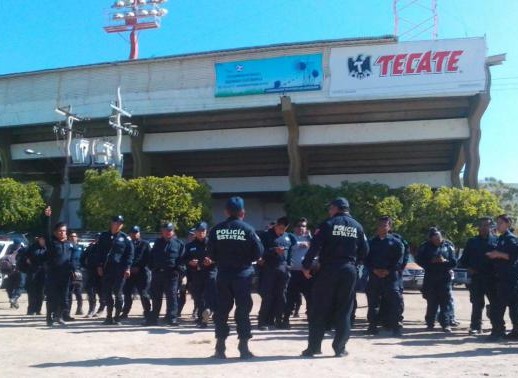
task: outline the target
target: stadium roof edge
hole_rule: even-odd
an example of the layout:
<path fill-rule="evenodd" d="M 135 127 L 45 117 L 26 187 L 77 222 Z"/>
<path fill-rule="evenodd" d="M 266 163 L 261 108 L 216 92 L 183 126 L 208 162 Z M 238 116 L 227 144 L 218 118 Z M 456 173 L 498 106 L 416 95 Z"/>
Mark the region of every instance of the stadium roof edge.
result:
<path fill-rule="evenodd" d="M 383 35 L 385 36 L 371 37 L 345 38 L 338 39 L 320 40 L 300 42 L 291 42 L 267 45 L 235 48 L 210 51 L 153 57 L 134 60 L 126 60 L 88 64 L 73 66 L 38 70 L 34 71 L 20 72 L 5 74 L 0 74 L 0 79 L 4 79 L 19 76 L 36 75 L 45 73 L 74 70 L 106 66 L 117 65 L 136 64 L 164 60 L 169 60 L 223 55 L 233 53 L 259 51 L 268 51 L 277 50 L 281 48 L 298 47 L 310 47 L 342 45 L 370 44 L 383 43 L 394 43 L 398 41 L 397 37 L 393 35 Z"/>

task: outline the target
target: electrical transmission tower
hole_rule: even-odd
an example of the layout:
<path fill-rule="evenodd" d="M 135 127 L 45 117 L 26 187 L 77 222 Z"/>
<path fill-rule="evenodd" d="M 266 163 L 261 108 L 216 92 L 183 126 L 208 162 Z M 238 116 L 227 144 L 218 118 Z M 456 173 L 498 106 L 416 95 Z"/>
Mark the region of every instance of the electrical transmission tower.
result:
<path fill-rule="evenodd" d="M 394 24 L 394 35 L 401 40 L 409 40 L 422 39 L 431 32 L 431 39 L 435 41 L 438 37 L 438 17 L 437 4 L 438 0 L 393 0 Z"/>

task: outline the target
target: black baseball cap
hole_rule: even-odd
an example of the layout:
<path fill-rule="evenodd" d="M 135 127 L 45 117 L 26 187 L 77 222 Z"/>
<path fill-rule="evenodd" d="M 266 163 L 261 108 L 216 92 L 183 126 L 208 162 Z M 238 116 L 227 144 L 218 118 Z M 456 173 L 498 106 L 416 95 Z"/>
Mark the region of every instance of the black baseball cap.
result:
<path fill-rule="evenodd" d="M 124 217 L 121 215 L 117 215 L 112 217 L 112 222 L 124 223 Z"/>
<path fill-rule="evenodd" d="M 349 209 L 349 201 L 344 197 L 337 197 L 328 203 L 327 206 L 334 206 L 340 209 Z"/>
<path fill-rule="evenodd" d="M 194 228 L 196 232 L 197 231 L 204 231 L 208 230 L 208 224 L 204 221 L 200 221 L 202 222 L 197 223 Z"/>
<path fill-rule="evenodd" d="M 162 229 L 170 231 L 173 231 L 175 227 L 173 223 L 171 222 L 167 222 L 162 225 Z"/>
<path fill-rule="evenodd" d="M 130 231 L 130 233 L 139 233 L 140 231 L 140 227 L 136 225 L 132 227 Z"/>

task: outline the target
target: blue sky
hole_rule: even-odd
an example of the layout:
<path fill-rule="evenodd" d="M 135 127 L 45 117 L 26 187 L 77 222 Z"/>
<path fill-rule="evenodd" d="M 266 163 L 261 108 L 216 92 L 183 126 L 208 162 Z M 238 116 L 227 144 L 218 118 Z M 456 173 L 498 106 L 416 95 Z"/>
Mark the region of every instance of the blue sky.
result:
<path fill-rule="evenodd" d="M 248 0 L 244 1 L 226 0 L 170 0 L 166 6 L 170 12 L 163 20 L 161 29 L 144 32 L 140 34 L 140 59 L 194 52 L 291 42 L 387 35 L 393 33 L 392 0 L 364 0 L 360 1 L 332 0 Z M 104 33 L 102 28 L 107 21 L 106 13 L 112 4 L 112 0 L 101 0 L 77 2 L 63 0 L 20 2 L 0 0 L 0 74 L 4 74 L 128 59 L 129 50 L 128 36 Z M 518 34 L 518 1 L 502 0 L 438 0 L 439 24 L 439 38 L 451 38 L 487 36 L 488 55 L 507 53 L 507 60 L 503 65 L 492 68 L 492 101 L 482 120 L 481 164 L 479 178 L 492 176 L 507 182 L 518 183 L 518 128 L 518 44 L 515 39 Z M 418 11 L 413 14 L 406 12 L 406 17 L 418 19 Z M 432 36 L 428 32 L 419 39 L 427 39 Z"/>

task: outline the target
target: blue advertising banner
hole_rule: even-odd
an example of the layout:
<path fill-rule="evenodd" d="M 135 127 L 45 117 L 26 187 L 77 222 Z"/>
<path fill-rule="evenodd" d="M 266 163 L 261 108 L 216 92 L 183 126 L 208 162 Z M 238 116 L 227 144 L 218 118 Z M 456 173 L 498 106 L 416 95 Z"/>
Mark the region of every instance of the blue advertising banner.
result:
<path fill-rule="evenodd" d="M 287 56 L 283 57 L 222 63 L 215 63 L 216 80 L 215 97 L 223 97 L 288 92 L 321 90 L 323 77 L 322 64 L 322 54 L 313 54 L 311 55 Z"/>

